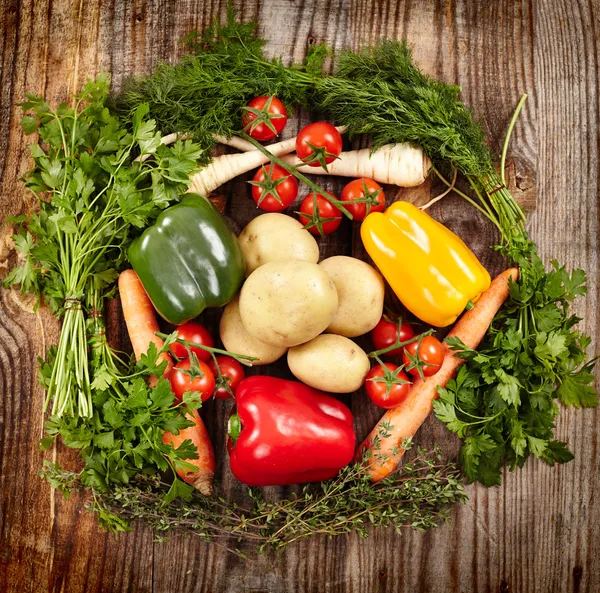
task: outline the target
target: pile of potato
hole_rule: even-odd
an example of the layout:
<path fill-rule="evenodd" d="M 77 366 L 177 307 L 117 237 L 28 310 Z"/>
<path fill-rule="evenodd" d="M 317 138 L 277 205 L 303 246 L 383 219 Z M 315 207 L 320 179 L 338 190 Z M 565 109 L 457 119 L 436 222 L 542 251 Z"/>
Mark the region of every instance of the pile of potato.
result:
<path fill-rule="evenodd" d="M 225 348 L 229 351 L 259 358 L 253 365 L 264 365 L 274 362 L 286 353 L 290 371 L 301 381 L 315 388 L 336 393 L 349 393 L 361 387 L 370 368 L 368 356 L 351 338 L 365 334 L 375 327 L 382 316 L 384 300 L 384 281 L 373 267 L 358 259 L 345 256 L 334 256 L 320 262 L 317 242 L 298 220 L 280 213 L 267 213 L 253 219 L 240 234 L 239 241 L 245 258 L 247 278 L 238 297 L 227 305 L 221 318 L 220 335 Z"/>

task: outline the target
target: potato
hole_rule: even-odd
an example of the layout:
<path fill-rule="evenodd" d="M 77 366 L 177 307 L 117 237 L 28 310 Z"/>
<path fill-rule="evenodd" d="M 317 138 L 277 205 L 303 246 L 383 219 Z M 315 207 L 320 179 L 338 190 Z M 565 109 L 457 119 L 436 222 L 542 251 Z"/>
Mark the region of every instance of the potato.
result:
<path fill-rule="evenodd" d="M 324 260 L 319 264 L 328 274 L 335 284 L 338 295 L 338 309 L 331 323 L 327 328 L 327 332 L 349 337 L 354 337 L 362 335 L 373 329 L 377 324 L 382 316 L 384 303 L 384 283 L 380 274 L 371 266 L 365 262 L 355 258 L 344 256 L 334 256 Z"/>
<path fill-rule="evenodd" d="M 297 219 L 278 213 L 267 213 L 254 218 L 244 229 L 238 238 L 246 264 L 246 275 L 248 276 L 260 266 L 271 261 L 290 260 L 302 260 L 317 263 L 319 259 L 319 249 L 315 239 L 303 226 Z"/>
<path fill-rule="evenodd" d="M 241 290 L 239 304 L 241 318 L 248 333 L 256 339 L 274 346 L 285 347 L 294 346 L 310 340 L 327 328 L 333 318 L 338 306 L 338 299 L 335 287 L 325 270 L 315 263 L 293 260 L 269 262 L 256 269 L 247 279 Z"/>
<path fill-rule="evenodd" d="M 265 365 L 273 362 L 279 359 L 287 350 L 287 348 L 265 344 L 257 340 L 250 336 L 243 325 L 239 310 L 239 297 L 237 297 L 229 303 L 228 303 L 223 312 L 220 323 L 220 336 L 226 350 L 233 353 L 246 355 L 258 358 L 260 360 L 252 362 L 253 366 Z"/>
<path fill-rule="evenodd" d="M 370 368 L 370 364 L 368 356 L 358 345 L 348 338 L 333 334 L 323 334 L 306 343 L 290 348 L 287 358 L 289 367 L 294 376 L 306 384 L 320 390 L 336 393 L 349 393 L 357 390 L 361 387 Z"/>

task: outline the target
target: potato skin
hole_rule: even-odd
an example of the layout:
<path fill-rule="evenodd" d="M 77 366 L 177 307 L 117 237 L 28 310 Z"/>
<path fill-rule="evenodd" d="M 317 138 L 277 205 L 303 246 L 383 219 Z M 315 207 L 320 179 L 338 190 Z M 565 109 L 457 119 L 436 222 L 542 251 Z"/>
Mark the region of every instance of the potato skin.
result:
<path fill-rule="evenodd" d="M 366 376 L 370 369 L 370 362 L 368 356 L 358 345 L 348 338 L 333 334 L 322 334 L 308 342 L 289 349 L 287 357 L 289 368 L 296 378 L 313 388 L 334 393 L 349 393 L 357 390 L 363 385 Z"/>
<path fill-rule="evenodd" d="M 325 330 L 332 320 L 338 305 L 337 292 L 333 283 L 324 269 L 314 263 L 295 260 L 269 262 L 256 269 L 248 278 L 242 287 L 239 304 L 241 318 L 248 333 L 259 341 L 279 347 L 290 347 L 310 340 Z"/>
<path fill-rule="evenodd" d="M 226 350 L 233 353 L 246 355 L 258 358 L 259 360 L 251 362 L 253 366 L 259 366 L 269 364 L 279 359 L 287 351 L 287 347 L 272 346 L 261 342 L 249 335 L 244 326 L 239 311 L 239 295 L 225 306 L 220 322 L 220 337 Z"/>
<path fill-rule="evenodd" d="M 319 264 L 328 274 L 336 286 L 338 294 L 338 309 L 331 323 L 325 331 L 348 337 L 354 337 L 366 334 L 374 328 L 381 318 L 383 311 L 385 290 L 383 278 L 373 267 L 361 260 L 346 256 L 334 256 L 323 260 Z"/>
<path fill-rule="evenodd" d="M 319 259 L 319 249 L 316 241 L 297 219 L 280 213 L 266 213 L 255 218 L 243 229 L 238 238 L 243 253 L 246 266 L 246 277 L 260 266 L 271 261 L 292 260 L 302 260 L 317 263 Z"/>

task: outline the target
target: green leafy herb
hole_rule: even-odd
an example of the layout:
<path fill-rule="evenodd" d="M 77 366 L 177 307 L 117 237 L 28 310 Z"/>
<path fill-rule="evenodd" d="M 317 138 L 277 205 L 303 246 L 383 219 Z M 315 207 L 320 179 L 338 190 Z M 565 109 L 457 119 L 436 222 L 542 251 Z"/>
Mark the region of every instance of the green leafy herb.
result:
<path fill-rule="evenodd" d="M 151 375 L 160 376 L 164 370 L 165 362 L 158 363 L 160 352 L 152 342 L 147 355 L 129 370 L 131 374 L 125 374 L 123 367 L 112 364 L 114 357 L 104 358 L 98 355 L 98 349 L 109 350 L 102 333 L 96 333 L 92 355 L 95 359 L 92 389 L 93 414 L 90 418 L 81 416 L 67 417 L 51 416 L 46 423 L 46 435 L 43 444 L 47 449 L 54 439 L 59 435 L 66 446 L 80 450 L 85 465 L 78 475 L 79 482 L 100 492 L 115 484 L 127 484 L 138 474 L 154 475 L 158 471 L 173 469 L 194 469 L 186 460 L 197 458 L 196 448 L 187 440 L 175 450 L 172 445 L 164 444 L 162 438 L 165 431 L 176 434 L 193 424 L 185 417 L 185 413 L 200 407 L 201 401 L 197 398 L 186 398 L 182 404 L 176 401 L 167 380 L 160 377 L 155 387 L 149 387 L 147 380 Z M 40 372 L 42 384 L 46 385 L 55 364 L 56 348 L 52 348 L 47 361 L 42 363 Z"/>
<path fill-rule="evenodd" d="M 288 106 L 308 105 L 313 78 L 319 74 L 325 54 L 323 47 L 313 48 L 303 65 L 284 66 L 280 59 L 267 59 L 263 52 L 264 42 L 255 36 L 256 24 L 236 22 L 236 12 L 229 6 L 226 23 L 221 24 L 217 18 L 203 34 L 195 32 L 187 36 L 185 41 L 192 52 L 175 65 L 163 63 L 149 76 L 134 78 L 127 81 L 121 94 L 114 96 L 113 108 L 126 122 L 141 103 L 148 103 L 151 115 L 165 132 L 190 133 L 204 150 L 214 145 L 214 135 L 228 137 L 243 130 L 241 119 L 248 100 L 257 96 L 276 96 Z M 206 152 L 201 161 L 204 165 L 210 158 Z"/>
<path fill-rule="evenodd" d="M 549 463 L 569 461 L 572 457 L 565 444 L 553 440 L 554 422 L 559 410 L 556 400 L 567 406 L 590 407 L 598 405 L 598 398 L 591 384 L 595 378 L 591 372 L 593 362 L 585 364 L 585 351 L 590 339 L 573 329 L 580 319 L 569 313 L 569 303 L 577 296 L 585 293 L 585 275 L 579 269 L 569 274 L 554 261 L 552 271 L 547 272 L 533 249 L 527 261 L 520 260 L 521 282 L 511 284 L 509 300 L 496 318 L 484 342 L 477 351 L 467 348 L 455 337 L 446 341 L 467 362 L 445 389 L 439 389 L 440 399 L 434 403 L 435 414 L 465 441 L 461 453 L 461 461 L 470 480 L 477 480 L 489 486 L 500 483 L 501 469 L 506 463 L 512 469 L 523 464 L 531 453 Z"/>
<path fill-rule="evenodd" d="M 191 141 L 178 141 L 174 147 L 164 147 L 153 120 L 147 119 L 148 105 L 139 105 L 132 115 L 131 132 L 124 128 L 105 106 L 109 90 L 109 78 L 102 74 L 96 81 L 89 81 L 73 100 L 73 106 L 62 103 L 55 110 L 39 96 L 29 94 L 21 105 L 28 114 L 23 119 L 23 128 L 28 134 L 39 133 L 39 141 L 29 146 L 35 166 L 25 176 L 25 184 L 39 200 L 39 212 L 15 220 L 17 231 L 15 244 L 23 259 L 22 265 L 12 270 L 5 279 L 5 285 L 18 284 L 22 291 L 32 292 L 42 298 L 63 321 L 59 344 L 47 384 L 47 404 L 52 402 L 52 414 L 58 417 L 90 418 L 93 414 L 94 387 L 104 387 L 103 368 L 89 368 L 86 315 L 97 318 L 101 314 L 103 298 L 113 293 L 118 270 L 124 260 L 125 248 L 133 234 L 154 219 L 158 213 L 186 189 L 201 152 Z M 153 153 L 153 159 L 135 159 Z"/>

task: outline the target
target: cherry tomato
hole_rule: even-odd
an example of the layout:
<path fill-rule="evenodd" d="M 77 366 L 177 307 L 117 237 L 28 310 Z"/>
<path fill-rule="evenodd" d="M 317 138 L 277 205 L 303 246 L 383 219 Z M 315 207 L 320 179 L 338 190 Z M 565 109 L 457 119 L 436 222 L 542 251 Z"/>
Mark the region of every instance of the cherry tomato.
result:
<path fill-rule="evenodd" d="M 405 324 L 401 324 L 400 331 L 398 335 L 398 323 L 382 318 L 371 332 L 371 339 L 376 350 L 380 350 L 393 345 L 398 341 L 403 342 L 408 340 L 414 337 L 414 332 L 411 325 Z M 383 356 L 393 357 L 402 355 L 405 349 L 401 347 L 388 352 Z"/>
<path fill-rule="evenodd" d="M 181 371 L 189 371 L 191 364 L 189 358 L 179 362 L 174 368 L 169 378 L 173 392 L 179 400 L 182 400 L 185 392 L 192 391 L 199 393 L 203 402 L 212 397 L 215 387 L 215 378 L 213 373 L 207 364 L 202 361 L 198 361 L 199 371 L 203 375 L 195 378 Z"/>
<path fill-rule="evenodd" d="M 300 206 L 299 217 L 300 220 L 311 234 L 324 236 L 333 233 L 340 226 L 342 218 L 341 211 L 334 205 L 321 195 L 310 194 L 302 202 Z"/>
<path fill-rule="evenodd" d="M 269 165 L 260 167 L 255 174 L 252 183 L 252 196 L 258 207 L 268 212 L 276 212 L 281 211 L 288 207 L 295 199 L 298 193 L 298 184 L 294 176 L 279 165 Z"/>
<path fill-rule="evenodd" d="M 296 150 L 297 156 L 311 166 L 316 167 L 333 162 L 342 150 L 342 140 L 341 136 L 334 126 L 325 122 L 317 122 L 306 126 L 299 132 L 296 141 Z"/>
<path fill-rule="evenodd" d="M 209 331 L 201 324 L 194 322 L 188 322 L 181 325 L 176 328 L 177 338 L 209 347 L 214 347 L 214 341 Z M 175 342 L 170 347 L 173 354 L 177 357 L 183 359 L 188 359 L 188 353 L 186 347 L 182 344 Z M 211 358 L 211 354 L 207 351 L 197 347 L 190 347 L 191 351 L 202 361 L 207 361 Z"/>
<path fill-rule="evenodd" d="M 242 364 L 233 358 L 228 356 L 221 355 L 215 357 L 221 373 L 226 379 L 230 388 L 234 395 L 240 382 L 245 378 L 245 372 Z M 215 399 L 228 399 L 232 397 L 230 393 L 222 386 L 215 391 Z M 216 366 L 214 360 L 210 360 L 209 365 L 215 377 L 217 376 Z"/>
<path fill-rule="evenodd" d="M 242 124 L 249 135 L 259 141 L 266 141 L 271 140 L 281 133 L 287 122 L 287 110 L 281 101 L 275 97 L 260 96 L 251 100 L 247 105 L 242 118 Z"/>
<path fill-rule="evenodd" d="M 380 185 L 371 179 L 364 178 L 353 180 L 344 187 L 340 197 L 348 211 L 352 214 L 353 220 L 362 221 L 371 212 L 382 212 L 385 208 L 385 196 Z M 368 202 L 355 202 L 366 198 Z"/>
<path fill-rule="evenodd" d="M 416 377 L 420 376 L 418 367 L 408 368 L 413 363 L 410 358 L 418 354 L 418 358 L 424 363 L 421 367 L 424 376 L 431 376 L 436 374 L 440 369 L 444 359 L 444 350 L 443 346 L 439 340 L 432 336 L 426 336 L 422 339 L 420 347 L 418 340 L 404 347 L 403 362 L 408 373 Z"/>
<path fill-rule="evenodd" d="M 390 373 L 387 378 L 388 382 L 384 381 L 375 381 L 372 379 L 386 379 L 384 370 L 380 364 L 373 367 L 367 375 L 365 385 L 367 393 L 373 403 L 380 407 L 388 409 L 399 405 L 406 397 L 410 390 L 410 382 L 406 374 L 403 370 L 397 371 L 398 365 L 386 362 L 385 365 Z M 393 380 L 398 380 L 405 381 L 405 383 L 392 383 Z"/>

